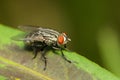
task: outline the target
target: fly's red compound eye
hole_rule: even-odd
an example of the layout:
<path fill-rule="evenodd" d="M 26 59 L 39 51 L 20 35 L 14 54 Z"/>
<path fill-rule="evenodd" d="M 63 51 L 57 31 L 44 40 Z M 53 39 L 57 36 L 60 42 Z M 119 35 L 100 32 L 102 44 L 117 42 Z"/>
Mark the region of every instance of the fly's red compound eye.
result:
<path fill-rule="evenodd" d="M 58 36 L 58 42 L 59 44 L 63 44 L 64 42 L 64 37 L 65 36 L 62 35 Z"/>

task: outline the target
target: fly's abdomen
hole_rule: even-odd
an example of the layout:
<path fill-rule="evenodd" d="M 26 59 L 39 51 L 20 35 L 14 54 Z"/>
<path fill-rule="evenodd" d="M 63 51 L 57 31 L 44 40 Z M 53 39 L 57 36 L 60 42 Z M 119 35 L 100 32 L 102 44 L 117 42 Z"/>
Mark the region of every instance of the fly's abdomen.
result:
<path fill-rule="evenodd" d="M 44 40 L 43 36 L 36 31 L 37 32 L 33 31 L 35 32 L 32 32 L 27 35 L 26 34 L 25 40 L 26 41 L 24 41 L 26 45 L 30 45 L 34 43 L 35 42 L 44 42 Z"/>

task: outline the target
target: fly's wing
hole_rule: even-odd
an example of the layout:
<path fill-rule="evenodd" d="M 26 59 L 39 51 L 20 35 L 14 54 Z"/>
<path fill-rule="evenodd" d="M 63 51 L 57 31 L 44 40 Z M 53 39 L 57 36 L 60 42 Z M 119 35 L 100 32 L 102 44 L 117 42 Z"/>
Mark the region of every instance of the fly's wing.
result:
<path fill-rule="evenodd" d="M 33 40 L 30 38 L 26 38 L 26 34 L 27 35 L 34 31 L 38 29 L 37 27 L 40 27 L 38 26 L 26 25 L 20 25 L 22 26 L 18 26 L 17 28 L 25 32 L 24 34 L 21 34 L 11 37 L 12 40 L 18 41 L 22 41 Z"/>
<path fill-rule="evenodd" d="M 25 32 L 29 32 L 28 33 L 38 29 L 39 26 L 26 25 L 20 25 L 22 26 L 18 26 L 18 30 L 19 29 Z"/>
<path fill-rule="evenodd" d="M 28 32 L 28 36 L 26 38 L 24 37 L 24 38 L 17 38 L 17 40 L 27 41 L 26 40 L 33 40 L 33 41 L 36 40 L 36 41 L 42 41 L 45 40 L 49 42 L 50 41 L 51 42 L 51 41 L 56 41 L 56 39 L 60 33 L 54 30 L 56 30 L 48 29 L 48 28 L 43 28 L 38 26 L 31 26 L 32 25 L 18 26 L 19 29 L 21 29 L 22 31 Z M 33 35 L 32 38 L 31 35 Z M 37 29 L 36 27 L 38 27 Z M 36 33 L 37 35 L 35 35 Z M 31 34 L 31 33 L 33 33 Z M 30 36 L 30 37 L 29 37 Z M 15 40 L 15 39 L 14 40 Z"/>
<path fill-rule="evenodd" d="M 18 26 L 19 29 L 26 32 L 38 31 L 39 29 L 39 31 L 48 33 L 52 34 L 59 35 L 60 33 L 54 30 L 46 28 L 43 28 L 39 26 L 26 25 L 21 25 L 23 26 Z"/>
<path fill-rule="evenodd" d="M 21 34 L 11 37 L 12 40 L 19 41 L 23 41 L 30 40 L 32 39 L 26 38 L 25 38 L 27 34 L 31 33 L 33 31 L 39 29 L 36 27 L 40 27 L 38 26 L 26 25 L 22 25 L 17 27 L 19 29 L 21 29 L 19 30 L 26 32 L 23 34 Z"/>
<path fill-rule="evenodd" d="M 25 38 L 26 34 L 21 34 L 11 37 L 12 40 L 19 41 L 24 41 L 29 39 Z"/>

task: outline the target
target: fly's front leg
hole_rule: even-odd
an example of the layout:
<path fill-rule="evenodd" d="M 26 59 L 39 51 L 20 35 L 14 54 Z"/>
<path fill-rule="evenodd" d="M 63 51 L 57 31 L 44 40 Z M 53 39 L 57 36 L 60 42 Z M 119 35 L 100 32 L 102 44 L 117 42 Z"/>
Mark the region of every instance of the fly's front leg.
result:
<path fill-rule="evenodd" d="M 63 49 L 60 49 L 63 59 L 64 59 L 68 62 L 71 63 L 71 61 L 66 58 L 62 50 Z"/>
<path fill-rule="evenodd" d="M 55 54 L 56 52 L 55 51 L 56 49 L 60 50 L 62 55 L 63 59 L 70 63 L 72 62 L 66 58 L 62 50 L 64 49 L 63 48 L 55 47 L 51 47 L 54 49 L 52 50 Z M 67 49 L 65 44 L 64 47 L 65 49 L 63 50 L 68 50 Z"/>
<path fill-rule="evenodd" d="M 67 48 L 66 44 L 65 43 L 64 48 Z"/>

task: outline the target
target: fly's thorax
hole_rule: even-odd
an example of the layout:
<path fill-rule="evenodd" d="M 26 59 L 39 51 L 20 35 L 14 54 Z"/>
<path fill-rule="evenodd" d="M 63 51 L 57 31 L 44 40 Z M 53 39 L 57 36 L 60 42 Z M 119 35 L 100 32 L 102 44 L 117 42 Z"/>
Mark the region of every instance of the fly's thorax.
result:
<path fill-rule="evenodd" d="M 54 45 L 52 46 L 56 45 L 57 41 L 57 37 L 54 35 L 50 35 L 46 37 L 45 38 L 44 36 L 45 40 L 44 42 L 49 46 Z"/>
<path fill-rule="evenodd" d="M 70 40 L 71 42 L 71 39 L 67 37 L 68 36 L 64 33 L 62 33 L 58 36 L 57 40 L 57 44 L 60 46 L 67 44 Z"/>

